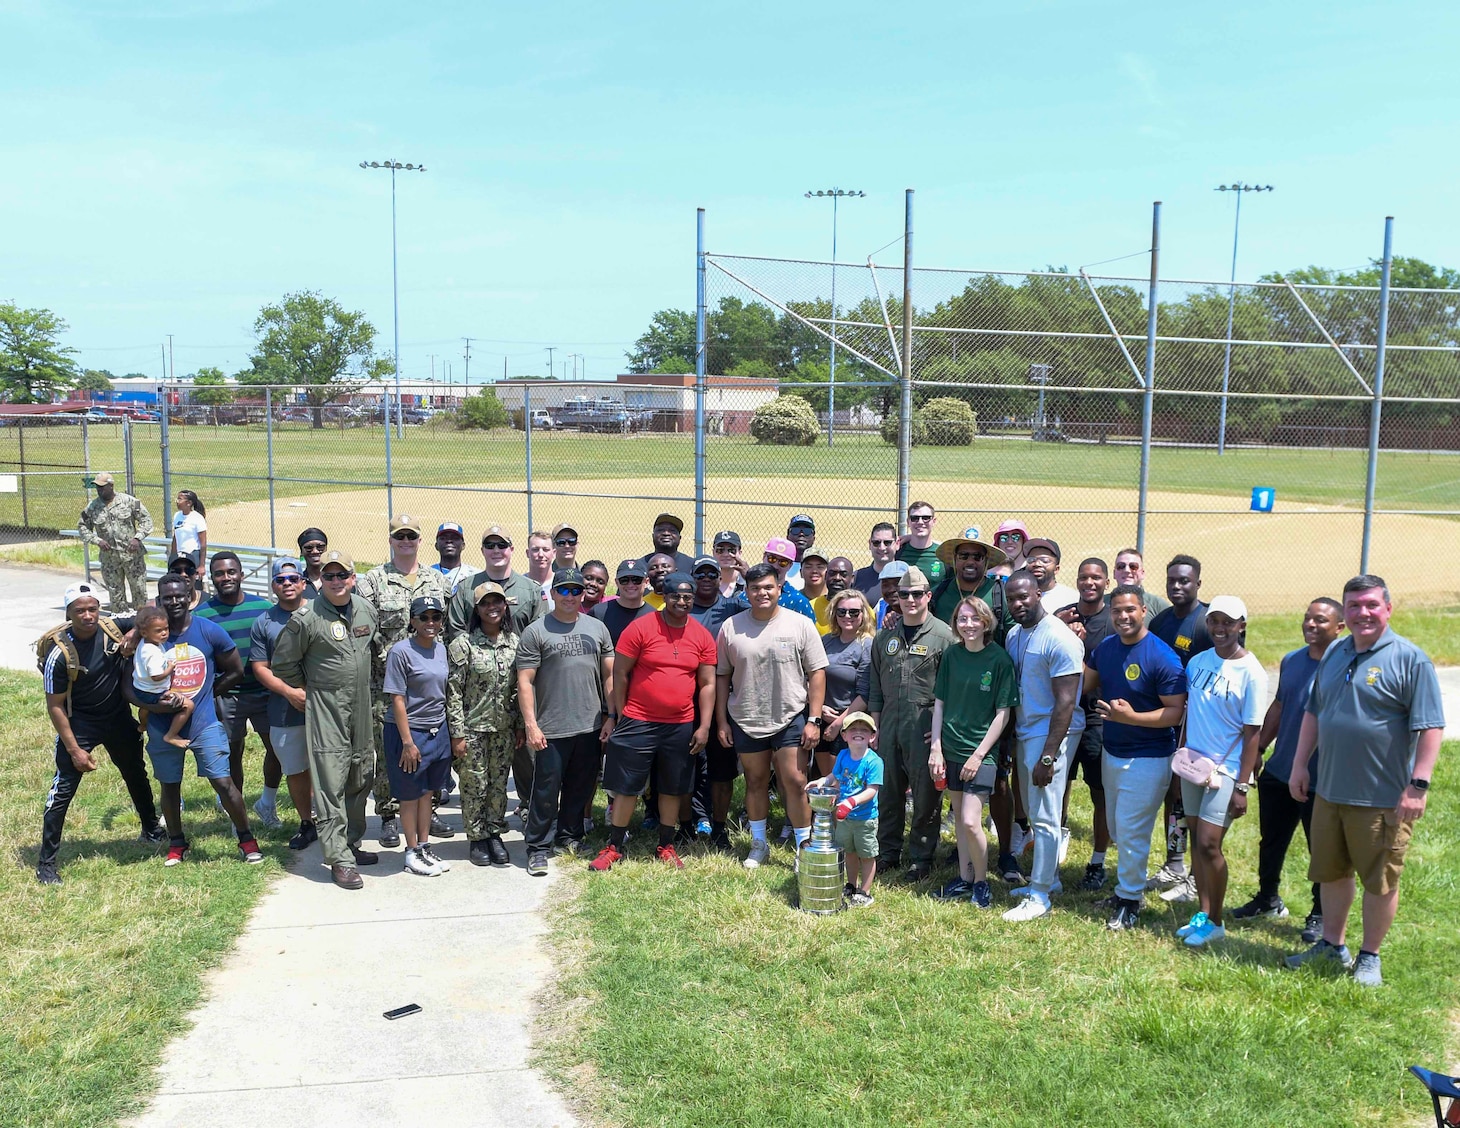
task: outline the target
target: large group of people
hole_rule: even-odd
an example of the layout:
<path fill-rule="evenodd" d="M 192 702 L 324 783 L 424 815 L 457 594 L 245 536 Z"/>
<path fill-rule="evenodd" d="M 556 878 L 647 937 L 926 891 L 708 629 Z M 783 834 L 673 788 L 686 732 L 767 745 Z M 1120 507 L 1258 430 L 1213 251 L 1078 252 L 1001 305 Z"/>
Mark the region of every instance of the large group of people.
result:
<path fill-rule="evenodd" d="M 773 861 L 772 811 L 778 799 L 792 863 L 811 834 L 810 788 L 837 788 L 836 840 L 846 854 L 849 904 L 871 906 L 877 877 L 929 883 L 940 863 L 945 791 L 951 803 L 953 876 L 928 892 L 982 911 L 995 903 L 994 878 L 1008 887 L 1010 923 L 1046 916 L 1064 893 L 1060 870 L 1072 846 L 1068 799 L 1082 776 L 1094 819 L 1080 889 L 1101 893 L 1112 931 L 1139 926 L 1148 892 L 1194 908 L 1176 935 L 1194 949 L 1223 941 L 1230 921 L 1288 915 L 1278 885 L 1295 828 L 1309 840 L 1312 901 L 1291 966 L 1331 959 L 1375 986 L 1413 824 L 1423 814 L 1445 721 L 1430 659 L 1389 627 L 1392 599 L 1381 577 L 1361 574 L 1305 610 L 1301 646 L 1282 658 L 1272 703 L 1262 662 L 1246 648 L 1247 607 L 1234 593 L 1203 600 L 1201 562 L 1178 554 L 1165 566 L 1163 592 L 1149 591 L 1141 552 L 1087 557 L 1063 577 L 1061 545 L 1010 519 L 986 542 L 974 528 L 940 543 L 932 504 L 909 505 L 904 536 L 888 521 L 871 527 L 868 564 L 817 548 L 814 517 L 800 512 L 755 555 L 737 530 L 716 532 L 706 556 L 682 552 L 683 519 L 666 512 L 653 521 L 648 552 L 615 564 L 580 559 L 578 531 L 568 522 L 525 538 L 526 572 L 514 569 L 514 531 L 490 521 L 481 537 L 482 568 L 464 563 L 465 528 L 448 520 L 435 528 L 436 563 L 423 561 L 421 519 L 397 514 L 385 530 L 389 561 L 364 573 L 316 527 L 299 535 L 299 555 L 272 561 L 269 599 L 245 594 L 241 561 L 226 549 L 207 556 L 203 502 L 189 490 L 179 493 L 171 570 L 158 581 L 155 604 L 135 587 L 133 555 L 151 520 L 103 474 L 81 527 L 100 547 L 111 616 L 89 583 L 66 589 L 67 623 L 41 639 L 47 705 L 57 736 L 37 877 L 58 884 L 57 854 L 67 806 L 103 746 L 124 775 L 147 842 L 165 846 L 168 867 L 187 858 L 179 791 L 187 750 L 233 825 L 243 861 L 262 859 L 243 796 L 245 727 L 252 724 L 265 749 L 262 792 L 251 811 L 263 827 L 280 827 L 276 793 L 283 780 L 299 821 L 290 848 L 319 844 L 336 886 L 357 890 L 381 853 L 365 846 L 367 798 L 373 796 L 381 848 L 404 846 L 403 872 L 436 877 L 451 868 L 432 842 L 456 834 L 438 809 L 458 780 L 470 863 L 508 867 L 509 778 L 516 792 L 528 874 L 546 875 L 551 857 L 583 857 L 600 874 L 624 862 L 638 801 L 657 862 L 680 869 L 687 844 L 731 851 L 733 783 L 743 774 L 744 866 L 753 871 Z M 1225 836 L 1256 788 L 1260 842 L 1255 895 L 1229 911 Z M 1362 884 L 1362 944 L 1355 959 L 1344 942 L 1357 882 Z M 590 839 L 598 790 L 606 791 L 604 838 Z M 162 795 L 160 822 L 142 758 L 143 738 Z M 188 567 L 205 570 L 213 595 L 201 598 Z M 1150 874 L 1152 839 L 1160 835 L 1166 856 Z M 141 736 L 128 706 L 146 710 Z"/>

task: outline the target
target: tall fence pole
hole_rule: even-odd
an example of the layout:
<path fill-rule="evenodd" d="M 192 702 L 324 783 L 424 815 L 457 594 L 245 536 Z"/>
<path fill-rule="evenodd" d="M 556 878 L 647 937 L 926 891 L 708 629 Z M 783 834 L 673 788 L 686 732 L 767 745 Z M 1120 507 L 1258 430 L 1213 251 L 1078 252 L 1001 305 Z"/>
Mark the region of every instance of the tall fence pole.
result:
<path fill-rule="evenodd" d="M 705 430 L 706 376 L 705 337 L 706 331 L 706 303 L 705 208 L 698 208 L 696 218 L 696 256 L 697 288 L 696 292 L 695 417 L 694 467 L 695 481 L 695 551 L 697 556 L 703 554 L 705 549 L 706 439 Z"/>
<path fill-rule="evenodd" d="M 393 500 L 393 467 L 391 397 L 389 387 L 382 384 L 384 434 L 385 482 L 387 497 L 387 521 L 396 514 Z"/>
<path fill-rule="evenodd" d="M 1141 448 L 1139 475 L 1138 519 L 1136 545 L 1138 551 L 1144 553 L 1148 511 L 1148 495 L 1154 400 L 1155 350 L 1158 319 L 1159 257 L 1161 202 L 1156 200 L 1153 204 L 1148 301 L 1148 318 L 1145 360 Z"/>
<path fill-rule="evenodd" d="M 83 443 L 83 465 L 85 481 L 89 484 L 91 477 L 91 462 L 89 436 L 89 421 L 83 416 L 80 424 Z M 91 573 L 90 548 L 89 544 L 83 540 L 82 542 L 85 577 L 87 581 L 91 582 Z M 83 489 L 83 495 L 89 497 L 89 485 Z M 165 409 L 163 418 L 165 419 Z"/>
<path fill-rule="evenodd" d="M 900 532 L 904 534 L 908 532 L 906 517 L 910 491 L 913 345 L 912 336 L 913 315 L 912 294 L 913 260 L 913 212 L 914 190 L 910 188 L 905 191 L 905 210 L 902 360 L 898 441 L 897 521 Z"/>
<path fill-rule="evenodd" d="M 532 470 L 532 434 L 530 398 L 531 380 L 524 380 L 523 385 L 525 452 L 525 478 L 527 527 L 530 532 L 533 527 L 533 493 Z"/>
<path fill-rule="evenodd" d="M 18 446 L 19 476 L 19 485 L 22 507 L 22 529 L 29 529 L 28 508 L 28 492 L 24 442 L 26 426 L 24 418 L 18 418 L 16 422 Z"/>
<path fill-rule="evenodd" d="M 269 506 L 270 548 L 276 547 L 275 507 L 275 471 L 272 420 L 272 388 L 265 387 L 265 395 L 267 454 L 267 469 Z"/>
<path fill-rule="evenodd" d="M 168 389 L 159 385 L 160 431 L 160 462 L 163 498 L 162 512 L 167 514 L 173 496 L 171 490 L 170 449 L 170 406 Z"/>
<path fill-rule="evenodd" d="M 124 452 L 124 476 L 126 484 L 126 492 L 135 496 L 136 490 L 134 479 L 134 451 L 133 444 L 134 436 L 130 417 L 122 417 L 122 433 Z M 164 499 L 163 513 L 167 512 L 166 499 Z"/>
<path fill-rule="evenodd" d="M 1369 569 L 1371 539 L 1375 502 L 1387 341 L 1387 328 L 1392 268 L 1392 240 L 1393 216 L 1385 218 L 1384 238 L 1374 376 L 1365 495 L 1365 506 L 1361 549 L 1360 572 L 1367 574 Z"/>

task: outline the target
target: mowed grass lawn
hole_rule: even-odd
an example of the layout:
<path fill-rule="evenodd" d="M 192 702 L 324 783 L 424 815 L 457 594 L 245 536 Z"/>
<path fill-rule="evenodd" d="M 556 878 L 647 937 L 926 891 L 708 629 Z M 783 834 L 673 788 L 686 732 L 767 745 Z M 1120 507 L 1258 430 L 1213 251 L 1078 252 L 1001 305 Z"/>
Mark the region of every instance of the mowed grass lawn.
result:
<path fill-rule="evenodd" d="M 821 919 L 796 912 L 789 852 L 777 848 L 773 865 L 749 874 L 734 859 L 696 855 L 677 873 L 649 861 L 647 834 L 630 843 L 631 859 L 608 874 L 591 874 L 578 862 L 554 915 L 558 980 L 553 984 L 540 1060 L 595 1122 L 628 1125 L 994 1125 L 1383 1125 L 1428 1122 L 1429 1098 L 1405 1071 L 1414 1062 L 1442 1068 L 1454 1060 L 1460 948 L 1455 926 L 1456 875 L 1460 870 L 1460 817 L 1453 795 L 1460 778 L 1460 743 L 1443 752 L 1431 806 L 1408 858 L 1399 918 L 1384 950 L 1385 988 L 1366 992 L 1341 975 L 1281 968 L 1281 957 L 1300 948 L 1298 934 L 1308 903 L 1301 835 L 1289 858 L 1283 890 L 1293 917 L 1234 927 L 1224 945 L 1207 952 L 1184 948 L 1172 933 L 1193 911 L 1148 897 L 1144 927 L 1135 934 L 1109 934 L 1092 895 L 1076 890 L 1088 853 L 1088 802 L 1080 783 L 1072 815 L 1076 833 L 1055 914 L 1020 926 L 999 919 L 1010 902 L 997 882 L 994 911 L 934 902 L 924 894 L 949 871 L 922 887 L 878 882 L 875 906 Z M 1229 837 L 1233 873 L 1229 907 L 1255 890 L 1256 813 L 1239 822 Z"/>
<path fill-rule="evenodd" d="M 138 1110 L 154 1087 L 152 1072 L 169 1041 L 183 1030 L 183 1018 L 200 999 L 202 976 L 227 953 L 287 852 L 286 833 L 260 831 L 266 863 L 249 867 L 240 861 L 227 820 L 214 808 L 211 788 L 188 772 L 184 783 L 185 819 L 194 849 L 184 865 L 165 870 L 159 850 L 136 843 L 140 827 L 118 773 L 100 750 L 98 771 L 88 774 L 70 810 L 60 856 L 62 887 L 41 887 L 33 878 L 44 804 L 53 769 L 52 737 L 38 675 L 0 670 L 0 836 L 6 864 L 0 868 L 0 912 L 7 922 L 0 948 L 0 1123 L 7 1128 L 51 1128 L 111 1125 Z M 284 1036 L 283 1032 L 254 1031 L 256 1037 Z M 250 767 L 257 780 L 256 754 Z"/>
<path fill-rule="evenodd" d="M 1156 447 L 1152 459 L 1150 489 L 1248 498 L 1254 485 L 1275 487 L 1280 505 L 1298 502 L 1362 507 L 1367 456 L 1363 450 L 1234 449 L 1219 458 L 1214 451 Z M 1136 490 L 1140 450 L 1135 445 L 1037 444 L 1022 440 L 981 438 L 967 448 L 915 447 L 912 480 L 1104 486 Z M 574 432 L 533 433 L 534 478 L 585 481 L 640 477 L 677 479 L 686 490 L 693 477 L 692 434 L 591 435 Z M 713 477 L 895 480 L 897 450 L 874 435 L 846 435 L 833 447 L 766 447 L 745 436 L 712 437 L 707 444 L 707 473 Z M 413 425 L 392 447 L 392 480 L 398 484 L 523 483 L 525 476 L 523 435 L 517 431 L 469 432 Z M 267 438 L 262 428 L 175 425 L 170 430 L 172 473 L 194 483 L 209 505 L 267 497 Z M 380 484 L 386 479 L 382 429 L 316 429 L 289 423 L 274 433 L 275 477 Z M 1460 457 L 1443 454 L 1383 453 L 1376 494 L 1381 507 L 1396 509 L 1452 509 L 1460 488 Z M 80 429 L 56 426 L 26 430 L 26 456 L 31 465 L 80 465 Z M 42 515 L 54 509 L 57 527 L 71 527 L 85 494 L 69 474 L 52 483 L 34 482 L 31 508 Z M 156 486 L 161 481 L 158 425 L 134 427 L 134 467 L 139 480 Z M 120 426 L 98 425 L 90 428 L 91 467 L 121 471 L 124 462 Z M 276 497 L 300 496 L 326 488 L 311 482 L 276 481 Z M 15 460 L 15 427 L 0 429 L 0 461 Z M 0 495 L 2 512 L 19 515 L 18 495 Z"/>

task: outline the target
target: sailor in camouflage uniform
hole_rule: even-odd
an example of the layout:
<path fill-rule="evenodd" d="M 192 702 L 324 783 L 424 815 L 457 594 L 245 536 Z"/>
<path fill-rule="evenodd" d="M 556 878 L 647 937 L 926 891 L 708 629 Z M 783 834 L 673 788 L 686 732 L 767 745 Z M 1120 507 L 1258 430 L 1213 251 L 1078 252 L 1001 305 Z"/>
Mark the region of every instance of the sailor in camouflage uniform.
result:
<path fill-rule="evenodd" d="M 94 486 L 98 495 L 81 513 L 78 523 L 79 536 L 86 544 L 98 546 L 100 559 L 101 583 L 109 594 L 111 615 L 127 615 L 148 602 L 145 549 L 141 541 L 154 531 L 153 521 L 147 509 L 136 497 L 116 491 L 112 474 L 103 471 L 94 477 Z"/>
<path fill-rule="evenodd" d="M 375 755 L 374 809 L 382 821 L 378 842 L 389 849 L 399 844 L 399 803 L 391 795 L 384 763 L 383 731 L 385 704 L 383 687 L 386 656 L 393 645 L 405 639 L 409 632 L 410 605 L 415 598 L 433 596 L 448 604 L 453 596 L 445 575 L 417 563 L 422 531 L 417 518 L 402 513 L 390 521 L 391 562 L 374 568 L 357 580 L 354 594 L 368 601 L 378 620 L 372 663 L 371 694 Z M 433 814 L 431 832 L 434 837 L 451 837 L 454 833 Z"/>
<path fill-rule="evenodd" d="M 515 748 L 523 741 L 524 733 L 517 705 L 517 683 L 513 668 L 519 637 L 513 632 L 505 593 L 498 583 L 486 580 L 473 590 L 476 614 L 468 633 L 458 635 L 448 646 L 447 721 L 460 782 L 463 822 L 470 842 L 469 859 L 475 865 L 508 866 L 510 857 L 501 837 L 506 828 L 507 779 Z"/>

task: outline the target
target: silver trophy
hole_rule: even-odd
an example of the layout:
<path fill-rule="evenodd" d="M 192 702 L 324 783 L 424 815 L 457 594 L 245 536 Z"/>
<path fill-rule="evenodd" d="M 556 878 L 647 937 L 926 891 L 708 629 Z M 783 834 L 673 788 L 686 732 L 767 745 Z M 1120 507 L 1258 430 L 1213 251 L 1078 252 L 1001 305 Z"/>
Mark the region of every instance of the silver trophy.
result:
<path fill-rule="evenodd" d="M 809 786 L 807 793 L 813 816 L 810 841 L 800 850 L 798 880 L 799 906 L 802 911 L 820 915 L 835 913 L 843 908 L 843 889 L 844 881 L 841 857 L 833 839 L 834 812 L 838 801 L 838 790 L 834 785 Z"/>

